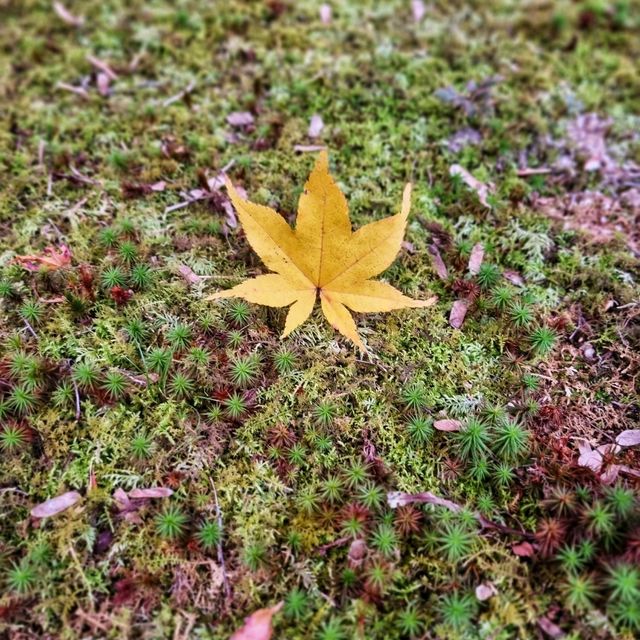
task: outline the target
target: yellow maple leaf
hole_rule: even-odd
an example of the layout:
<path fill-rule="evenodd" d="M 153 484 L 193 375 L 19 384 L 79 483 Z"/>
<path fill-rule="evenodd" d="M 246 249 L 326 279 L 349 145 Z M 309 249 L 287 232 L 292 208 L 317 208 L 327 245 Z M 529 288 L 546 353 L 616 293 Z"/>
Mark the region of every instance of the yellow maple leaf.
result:
<path fill-rule="evenodd" d="M 319 295 L 323 313 L 332 326 L 362 349 L 365 349 L 349 310 L 357 312 L 383 312 L 408 307 L 425 307 L 435 303 L 435 297 L 422 301 L 409 298 L 390 285 L 370 279 L 390 266 L 400 249 L 410 208 L 411 184 L 405 186 L 400 213 L 366 225 L 356 231 L 352 231 L 346 199 L 329 173 L 327 152 L 322 151 L 319 156 L 299 201 L 295 231 L 275 210 L 244 200 L 227 178 L 226 186 L 249 243 L 272 273 L 251 278 L 228 290 L 215 293 L 210 299 L 239 297 L 253 303 L 276 307 L 290 306 L 282 337 L 289 334 L 309 317 Z"/>

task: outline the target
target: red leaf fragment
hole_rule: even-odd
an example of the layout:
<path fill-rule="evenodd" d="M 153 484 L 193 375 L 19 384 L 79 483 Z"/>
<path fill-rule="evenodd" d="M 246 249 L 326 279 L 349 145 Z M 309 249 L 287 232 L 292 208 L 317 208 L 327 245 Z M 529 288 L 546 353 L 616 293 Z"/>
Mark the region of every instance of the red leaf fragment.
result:
<path fill-rule="evenodd" d="M 476 243 L 473 247 L 470 256 L 468 264 L 468 270 L 471 275 L 476 275 L 478 274 L 484 258 L 484 248 L 482 243 Z"/>
<path fill-rule="evenodd" d="M 254 119 L 253 115 L 249 112 L 231 112 L 227 117 L 227 123 L 234 127 L 246 127 L 251 125 L 254 123 Z"/>
<path fill-rule="evenodd" d="M 436 245 L 431 243 L 427 248 L 432 260 L 435 269 L 437 274 L 440 279 L 445 280 L 448 278 L 448 270 Z"/>
<path fill-rule="evenodd" d="M 56 515 L 66 510 L 77 503 L 82 498 L 81 494 L 76 491 L 70 491 L 50 499 L 38 505 L 31 510 L 31 516 L 37 518 L 44 518 Z"/>
<path fill-rule="evenodd" d="M 450 313 L 449 320 L 449 324 L 454 328 L 459 329 L 464 322 L 467 312 L 469 308 L 469 301 L 465 299 L 461 299 L 454 302 Z"/>
<path fill-rule="evenodd" d="M 308 132 L 308 137 L 315 138 L 319 137 L 324 127 L 324 123 L 322 118 L 319 114 L 315 114 L 311 117 Z"/>
<path fill-rule="evenodd" d="M 412 0 L 411 4 L 413 17 L 414 21 L 417 23 L 421 22 L 424 17 L 426 13 L 426 9 L 423 0 Z"/>
<path fill-rule="evenodd" d="M 503 277 L 513 284 L 517 286 L 524 286 L 525 283 L 523 278 L 518 272 L 511 270 L 504 270 L 503 273 Z"/>
<path fill-rule="evenodd" d="M 15 261 L 26 269 L 30 271 L 49 270 L 54 271 L 69 266 L 71 262 L 72 255 L 70 249 L 63 244 L 58 248 L 51 246 L 47 247 L 42 254 L 16 256 Z"/>
<path fill-rule="evenodd" d="M 531 557 L 535 554 L 535 550 L 532 544 L 526 541 L 525 541 L 512 545 L 511 549 L 514 554 L 519 557 Z"/>
<path fill-rule="evenodd" d="M 485 582 L 477 586 L 475 590 L 475 594 L 478 601 L 485 601 L 489 599 L 493 596 L 497 594 L 498 592 L 494 584 L 490 582 Z"/>
<path fill-rule="evenodd" d="M 565 634 L 559 626 L 554 623 L 547 617 L 543 615 L 537 622 L 540 629 L 549 637 L 555 640 L 561 638 L 565 637 Z"/>
<path fill-rule="evenodd" d="M 448 432 L 460 431 L 462 424 L 460 421 L 453 419 L 442 419 L 434 422 L 433 425 L 436 430 Z"/>
<path fill-rule="evenodd" d="M 154 487 L 150 488 L 146 488 L 136 489 L 131 490 L 128 494 L 129 498 L 136 499 L 159 498 L 170 497 L 174 493 L 171 489 L 163 487 Z"/>
<path fill-rule="evenodd" d="M 229 640 L 270 640 L 273 632 L 272 623 L 273 616 L 280 611 L 284 604 L 282 601 L 272 607 L 260 609 L 256 611 L 245 619 L 243 626 L 234 633 Z"/>
<path fill-rule="evenodd" d="M 331 23 L 332 17 L 332 11 L 331 6 L 325 3 L 320 6 L 319 11 L 319 16 L 322 23 L 326 25 Z"/>
<path fill-rule="evenodd" d="M 473 176 L 470 172 L 460 165 L 455 164 L 450 167 L 449 172 L 451 176 L 459 175 L 466 185 L 476 192 L 478 198 L 483 205 L 488 208 L 492 206 L 488 203 L 487 198 L 491 190 L 491 186 L 480 181 Z"/>
<path fill-rule="evenodd" d="M 109 95 L 110 85 L 110 79 L 108 75 L 103 72 L 99 72 L 96 78 L 96 82 L 98 90 L 101 96 L 105 97 Z"/>
<path fill-rule="evenodd" d="M 193 272 L 193 271 L 189 266 L 185 265 L 179 265 L 178 270 L 179 274 L 183 277 L 188 284 L 195 285 L 199 284 L 202 280 L 201 276 L 199 276 Z"/>

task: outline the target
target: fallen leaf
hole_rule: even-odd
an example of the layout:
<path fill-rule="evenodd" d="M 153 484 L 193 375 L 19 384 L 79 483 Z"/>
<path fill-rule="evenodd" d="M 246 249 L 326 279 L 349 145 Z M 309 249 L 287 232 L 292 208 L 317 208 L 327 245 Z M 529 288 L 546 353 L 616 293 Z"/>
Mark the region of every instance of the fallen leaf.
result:
<path fill-rule="evenodd" d="M 243 626 L 234 633 L 229 640 L 270 640 L 273 632 L 272 625 L 272 619 L 274 615 L 280 611 L 284 604 L 282 601 L 272 607 L 260 609 L 255 612 L 245 619 Z"/>
<path fill-rule="evenodd" d="M 53 8 L 55 12 L 62 21 L 71 26 L 79 27 L 83 25 L 85 21 L 84 17 L 75 15 L 70 12 L 61 2 L 55 1 L 57 2 L 53 2 Z"/>
<path fill-rule="evenodd" d="M 436 245 L 431 243 L 427 248 L 432 260 L 436 272 L 440 279 L 445 280 L 448 278 L 448 271 L 446 266 Z"/>
<path fill-rule="evenodd" d="M 244 200 L 230 181 L 226 182 L 228 192 L 249 242 L 268 268 L 275 272 L 249 279 L 231 289 L 214 294 L 210 299 L 241 297 L 250 302 L 276 307 L 290 306 L 282 336 L 289 334 L 309 317 L 319 295 L 323 313 L 331 325 L 361 349 L 366 351 L 349 310 L 357 312 L 384 312 L 407 307 L 426 307 L 435 303 L 435 298 L 415 301 L 388 284 L 370 279 L 391 265 L 400 248 L 410 208 L 411 184 L 405 186 L 400 214 L 368 224 L 353 233 L 346 199 L 329 173 L 327 152 L 321 152 L 300 198 L 295 230 L 274 210 Z"/>
<path fill-rule="evenodd" d="M 490 583 L 482 583 L 476 587 L 475 592 L 476 597 L 478 601 L 485 601 L 489 599 L 498 593 L 498 592 L 494 584 Z"/>
<path fill-rule="evenodd" d="M 519 557 L 529 557 L 534 556 L 535 550 L 531 543 L 525 541 L 517 543 L 511 546 L 511 549 L 514 554 Z"/>
<path fill-rule="evenodd" d="M 595 474 L 601 471 L 605 456 L 618 453 L 621 449 L 621 445 L 614 443 L 601 445 L 594 449 L 588 441 L 580 438 L 577 442 L 579 454 L 578 463 L 579 466 L 591 469 Z"/>
<path fill-rule="evenodd" d="M 482 243 L 478 243 L 473 246 L 468 263 L 468 270 L 471 275 L 476 275 L 478 274 L 484 258 L 484 248 Z"/>
<path fill-rule="evenodd" d="M 321 22 L 326 25 L 330 23 L 332 19 L 332 11 L 331 6 L 325 3 L 320 6 L 319 10 L 319 14 Z"/>
<path fill-rule="evenodd" d="M 70 249 L 63 244 L 58 248 L 51 246 L 47 247 L 42 254 L 26 255 L 16 256 L 15 261 L 29 271 L 38 271 L 40 270 L 53 271 L 70 266 L 72 255 Z"/>
<path fill-rule="evenodd" d="M 466 185 L 476 192 L 478 198 L 483 205 L 488 208 L 492 206 L 488 203 L 487 198 L 490 192 L 490 186 L 478 180 L 468 171 L 460 165 L 455 164 L 451 166 L 449 171 L 451 176 L 460 176 Z"/>
<path fill-rule="evenodd" d="M 76 504 L 82 498 L 81 494 L 76 491 L 70 491 L 48 500 L 38 505 L 31 510 L 31 516 L 38 518 L 44 518 L 56 515 L 66 510 Z"/>
<path fill-rule="evenodd" d="M 321 116 L 318 114 L 314 114 L 311 118 L 308 130 L 308 136 L 311 138 L 317 138 L 321 133 L 324 127 L 324 123 Z"/>
<path fill-rule="evenodd" d="M 582 438 L 577 440 L 579 454 L 578 463 L 579 466 L 591 469 L 595 473 L 599 472 L 602 466 L 603 458 L 602 454 L 598 450 L 593 450 L 590 443 Z"/>
<path fill-rule="evenodd" d="M 600 474 L 599 478 L 602 483 L 606 485 L 612 485 L 618 477 L 623 466 L 611 463 L 605 471 Z"/>
<path fill-rule="evenodd" d="M 249 112 L 232 112 L 227 117 L 227 123 L 232 126 L 237 127 L 246 127 L 254 123 L 254 119 L 253 115 Z"/>
<path fill-rule="evenodd" d="M 452 306 L 449 318 L 449 323 L 452 327 L 457 329 L 461 328 L 466 316 L 469 306 L 469 301 L 465 299 L 461 299 L 455 301 Z"/>
<path fill-rule="evenodd" d="M 173 495 L 173 490 L 163 487 L 154 487 L 148 488 L 134 489 L 128 492 L 128 497 L 134 499 L 157 498 L 161 498 L 168 497 Z"/>
<path fill-rule="evenodd" d="M 433 423 L 434 428 L 437 430 L 448 432 L 460 431 L 462 424 L 460 421 L 452 419 L 441 419 L 443 420 L 438 420 Z"/>
<path fill-rule="evenodd" d="M 640 470 L 632 468 L 627 465 L 619 465 L 619 471 L 632 477 L 636 478 L 640 478 Z"/>
<path fill-rule="evenodd" d="M 627 430 L 620 433 L 616 438 L 616 444 L 622 447 L 629 447 L 636 446 L 640 445 L 640 429 L 636 429 L 632 430 Z"/>

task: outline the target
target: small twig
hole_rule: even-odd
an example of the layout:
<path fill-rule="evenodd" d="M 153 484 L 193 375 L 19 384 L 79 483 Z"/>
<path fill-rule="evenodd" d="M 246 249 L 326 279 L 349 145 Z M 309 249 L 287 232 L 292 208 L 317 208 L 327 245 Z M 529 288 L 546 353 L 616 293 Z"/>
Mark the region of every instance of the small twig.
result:
<path fill-rule="evenodd" d="M 544 167 L 538 168 L 526 168 L 520 169 L 516 172 L 519 177 L 525 177 L 530 176 L 550 174 L 554 171 L 553 169 Z"/>
<path fill-rule="evenodd" d="M 36 333 L 28 321 L 24 318 L 23 317 L 23 321 L 27 329 L 36 340 L 38 340 L 38 337 Z"/>
<path fill-rule="evenodd" d="M 316 549 L 316 552 L 323 556 L 327 551 L 333 548 L 344 545 L 351 540 L 351 537 L 347 536 L 336 539 L 331 542 L 321 546 Z"/>
<path fill-rule="evenodd" d="M 217 521 L 220 532 L 220 538 L 217 544 L 217 549 L 218 561 L 222 569 L 224 590 L 228 602 L 231 596 L 230 587 L 227 576 L 222 544 L 223 519 L 221 510 L 219 504 L 217 493 L 214 481 L 210 478 L 211 485 L 213 490 L 216 510 Z"/>
<path fill-rule="evenodd" d="M 80 420 L 81 414 L 81 407 L 79 390 L 76 381 L 72 378 L 72 383 L 74 390 L 76 410 L 75 416 L 77 421 Z"/>
<path fill-rule="evenodd" d="M 162 104 L 163 107 L 166 107 L 182 99 L 187 95 L 193 91 L 195 87 L 195 84 L 192 80 L 186 88 L 174 95 L 165 100 Z"/>
<path fill-rule="evenodd" d="M 69 552 L 75 563 L 82 579 L 87 589 L 88 595 L 93 607 L 94 599 L 93 592 L 89 581 L 86 576 L 75 550 L 71 544 L 69 547 Z"/>
<path fill-rule="evenodd" d="M 76 86 L 71 85 L 65 82 L 58 82 L 56 86 L 57 88 L 65 90 L 73 93 L 81 97 L 87 101 L 90 97 L 88 93 L 84 87 Z"/>
<path fill-rule="evenodd" d="M 23 491 L 16 487 L 8 487 L 0 489 L 0 494 L 3 494 L 9 492 L 13 492 L 18 493 L 25 496 L 29 496 L 27 492 Z"/>
<path fill-rule="evenodd" d="M 93 66 L 107 75 L 109 79 L 114 81 L 118 79 L 118 76 L 108 64 L 104 61 L 90 54 L 86 55 L 86 60 Z"/>

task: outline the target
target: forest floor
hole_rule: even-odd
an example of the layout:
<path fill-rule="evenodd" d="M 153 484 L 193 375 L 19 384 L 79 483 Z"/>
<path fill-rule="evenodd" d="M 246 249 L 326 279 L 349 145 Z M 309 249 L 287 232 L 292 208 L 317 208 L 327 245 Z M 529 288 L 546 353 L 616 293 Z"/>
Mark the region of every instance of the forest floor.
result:
<path fill-rule="evenodd" d="M 640 634 L 639 384 L 640 356 L 640 17 L 635 1 L 333 2 L 332 7 L 309 1 L 86 0 L 59 4 L 41 0 L 0 0 L 0 636 L 11 638 L 228 638 L 255 610 L 284 603 L 272 619 L 274 637 L 322 640 L 412 638 L 634 638 Z M 303 186 L 319 148 L 328 148 L 332 172 L 347 197 L 354 228 L 397 212 L 405 181 L 414 183 L 413 203 L 402 251 L 382 278 L 414 298 L 438 297 L 434 307 L 355 316 L 369 353 L 362 354 L 316 313 L 289 338 L 280 339 L 286 310 L 206 297 L 266 270 L 248 244 L 219 179 L 223 170 L 256 202 L 271 206 L 292 222 Z"/>

